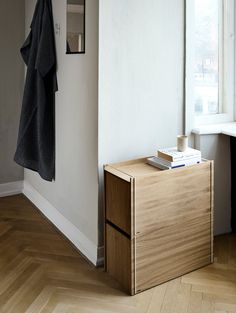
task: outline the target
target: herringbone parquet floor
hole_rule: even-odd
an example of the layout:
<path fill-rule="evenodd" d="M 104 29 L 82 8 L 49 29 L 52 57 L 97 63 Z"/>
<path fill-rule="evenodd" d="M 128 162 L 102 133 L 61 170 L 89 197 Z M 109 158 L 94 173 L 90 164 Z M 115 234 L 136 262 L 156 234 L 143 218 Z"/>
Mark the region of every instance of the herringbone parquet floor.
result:
<path fill-rule="evenodd" d="M 96 269 L 83 259 L 80 255 L 70 244 L 37 210 L 27 199 L 22 196 L 0 198 L 0 312 L 9 313 L 36 313 L 40 312 L 49 313 L 165 313 L 236 313 L 236 235 L 219 236 L 215 241 L 215 254 L 216 260 L 215 264 L 164 284 L 133 297 L 128 296 L 121 291 L 117 283 L 101 270 Z"/>

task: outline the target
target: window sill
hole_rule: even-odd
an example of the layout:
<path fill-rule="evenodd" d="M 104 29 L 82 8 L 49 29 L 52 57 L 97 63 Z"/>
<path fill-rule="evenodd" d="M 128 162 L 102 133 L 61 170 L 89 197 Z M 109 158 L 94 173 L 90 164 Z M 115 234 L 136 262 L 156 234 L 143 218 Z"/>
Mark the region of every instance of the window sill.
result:
<path fill-rule="evenodd" d="M 229 122 L 227 123 L 217 124 L 200 126 L 192 130 L 192 133 L 198 135 L 203 135 L 218 134 L 222 134 L 234 137 L 236 137 L 236 122 Z"/>

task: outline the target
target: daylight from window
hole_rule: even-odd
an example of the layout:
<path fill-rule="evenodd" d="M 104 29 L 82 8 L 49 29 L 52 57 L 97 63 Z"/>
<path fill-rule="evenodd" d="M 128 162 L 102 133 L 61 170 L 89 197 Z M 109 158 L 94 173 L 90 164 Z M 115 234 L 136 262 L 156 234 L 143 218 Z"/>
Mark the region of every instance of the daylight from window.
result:
<path fill-rule="evenodd" d="M 207 114 L 214 114 L 219 113 L 219 106 L 220 100 L 219 93 L 219 46 L 220 38 L 219 33 L 220 17 L 220 0 L 195 0 L 195 53 L 194 76 L 194 89 L 195 113 L 200 115 Z"/>

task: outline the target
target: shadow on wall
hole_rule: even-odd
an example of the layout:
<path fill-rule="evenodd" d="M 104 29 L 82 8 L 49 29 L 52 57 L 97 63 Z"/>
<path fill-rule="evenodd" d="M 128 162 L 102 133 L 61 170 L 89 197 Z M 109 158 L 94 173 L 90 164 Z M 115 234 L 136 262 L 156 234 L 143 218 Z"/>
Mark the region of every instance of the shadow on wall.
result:
<path fill-rule="evenodd" d="M 6 0 L 8 1 L 0 1 L 0 36 L 1 40 L 0 61 L 0 67 L 1 71 L 0 80 L 0 160 L 0 184 L 2 184 L 19 181 L 23 179 L 23 169 L 16 164 L 13 160 L 16 147 L 18 129 L 22 99 L 24 76 L 24 66 L 20 56 L 20 48 L 24 40 L 25 24 L 25 12 L 24 1 Z"/>

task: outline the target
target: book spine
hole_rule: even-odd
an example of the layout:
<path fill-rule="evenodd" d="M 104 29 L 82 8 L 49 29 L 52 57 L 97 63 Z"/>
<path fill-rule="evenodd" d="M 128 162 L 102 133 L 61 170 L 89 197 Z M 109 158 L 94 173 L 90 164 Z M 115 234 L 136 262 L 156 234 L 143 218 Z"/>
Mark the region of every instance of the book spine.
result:
<path fill-rule="evenodd" d="M 185 164 L 183 164 L 179 165 L 171 166 L 172 169 L 178 168 L 186 166 Z"/>
<path fill-rule="evenodd" d="M 189 166 L 201 163 L 201 161 L 196 161 L 194 162 L 185 162 L 181 165 L 175 166 L 170 167 L 173 168 L 171 169 L 183 166 Z"/>
<path fill-rule="evenodd" d="M 162 159 L 159 161 L 168 166 L 174 167 L 172 166 L 177 166 L 182 164 L 195 163 L 200 162 L 201 160 L 201 158 L 199 157 L 195 157 L 193 158 L 189 158 L 182 160 L 174 161 L 172 162 L 165 160 Z"/>
<path fill-rule="evenodd" d="M 164 153 L 160 151 L 159 150 L 157 154 L 158 156 L 159 157 L 172 162 L 173 161 L 173 157 Z"/>
<path fill-rule="evenodd" d="M 163 170 L 171 169 L 171 167 L 165 165 L 158 162 L 152 161 L 153 160 L 148 160 L 147 162 L 148 164 L 160 169 Z"/>
<path fill-rule="evenodd" d="M 187 160 L 182 162 L 182 163 L 169 165 L 164 163 L 163 161 L 158 159 L 157 157 L 154 157 L 147 160 L 148 165 L 149 164 L 160 169 L 174 169 L 183 167 L 197 164 L 201 163 L 201 159 L 199 158 L 194 159 L 196 160 Z"/>
<path fill-rule="evenodd" d="M 197 158 L 197 157 L 201 158 L 201 154 L 193 154 L 195 155 L 191 155 L 179 157 L 173 157 L 173 162 L 176 161 L 181 161 L 181 159 L 188 160 L 188 159 Z"/>
<path fill-rule="evenodd" d="M 176 156 L 171 156 L 162 152 L 158 151 L 158 157 L 159 157 L 165 160 L 172 162 L 180 161 L 184 159 L 185 160 L 195 158 L 199 158 L 197 157 L 201 158 L 201 153 L 198 153 L 190 155 L 185 156 L 183 155 L 178 157 Z"/>

